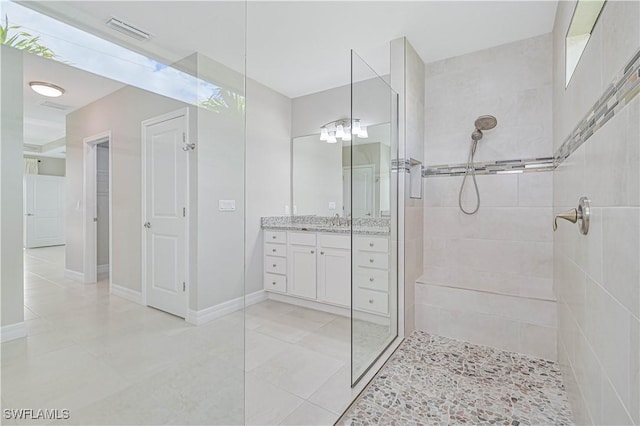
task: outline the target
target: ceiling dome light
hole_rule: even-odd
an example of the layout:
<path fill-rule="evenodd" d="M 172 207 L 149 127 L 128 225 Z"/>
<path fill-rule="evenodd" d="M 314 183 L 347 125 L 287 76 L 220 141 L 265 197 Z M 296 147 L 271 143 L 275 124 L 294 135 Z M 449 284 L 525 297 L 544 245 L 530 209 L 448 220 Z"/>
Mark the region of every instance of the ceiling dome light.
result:
<path fill-rule="evenodd" d="M 33 82 L 29 82 L 29 86 L 37 93 L 44 96 L 49 97 L 58 97 L 65 93 L 65 90 L 61 87 L 50 83 L 35 81 L 31 81 Z"/>

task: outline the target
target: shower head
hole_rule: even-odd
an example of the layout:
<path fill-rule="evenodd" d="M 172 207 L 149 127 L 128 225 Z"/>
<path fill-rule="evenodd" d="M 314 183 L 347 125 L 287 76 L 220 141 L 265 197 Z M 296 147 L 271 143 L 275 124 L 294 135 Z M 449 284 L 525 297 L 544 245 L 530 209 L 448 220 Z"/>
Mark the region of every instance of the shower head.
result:
<path fill-rule="evenodd" d="M 475 124 L 475 129 L 471 136 L 472 140 L 476 142 L 483 138 L 483 131 L 490 130 L 496 127 L 497 123 L 497 119 L 493 116 L 489 115 L 484 115 L 478 117 L 475 121 L 474 126 Z"/>

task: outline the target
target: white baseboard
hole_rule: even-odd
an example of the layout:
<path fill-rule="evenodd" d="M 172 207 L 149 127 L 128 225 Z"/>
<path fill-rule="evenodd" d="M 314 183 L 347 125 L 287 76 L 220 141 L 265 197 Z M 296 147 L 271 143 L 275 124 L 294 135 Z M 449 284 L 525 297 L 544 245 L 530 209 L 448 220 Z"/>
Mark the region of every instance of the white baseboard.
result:
<path fill-rule="evenodd" d="M 350 309 L 344 307 L 332 305 L 315 301 L 273 292 L 268 292 L 268 299 L 303 307 L 346 317 L 350 317 L 351 315 Z"/>
<path fill-rule="evenodd" d="M 266 291 L 261 290 L 256 292 L 248 294 L 243 297 L 239 297 L 205 309 L 197 311 L 190 309 L 187 313 L 186 321 L 195 325 L 201 325 L 234 312 L 241 310 L 245 307 L 258 303 L 267 299 Z"/>
<path fill-rule="evenodd" d="M 68 269 L 64 269 L 64 277 L 68 279 L 83 283 L 85 282 L 84 275 L 84 273 Z"/>
<path fill-rule="evenodd" d="M 22 338 L 27 336 L 27 331 L 25 321 L 1 327 L 0 332 L 0 340 L 2 343 L 17 339 Z"/>
<path fill-rule="evenodd" d="M 104 264 L 102 265 L 98 265 L 97 268 L 97 274 L 99 277 L 103 277 L 108 275 L 109 273 L 109 264 Z"/>
<path fill-rule="evenodd" d="M 141 292 L 129 289 L 128 288 L 111 283 L 110 286 L 110 294 L 118 296 L 131 301 L 139 304 L 143 304 L 142 300 L 142 296 Z"/>

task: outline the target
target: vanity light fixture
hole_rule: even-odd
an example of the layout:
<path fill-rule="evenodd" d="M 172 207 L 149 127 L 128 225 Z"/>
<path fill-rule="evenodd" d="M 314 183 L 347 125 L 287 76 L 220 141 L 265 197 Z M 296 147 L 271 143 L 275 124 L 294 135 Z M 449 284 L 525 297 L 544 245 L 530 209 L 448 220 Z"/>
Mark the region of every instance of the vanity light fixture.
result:
<path fill-rule="evenodd" d="M 37 81 L 32 81 L 28 83 L 32 90 L 41 95 L 48 97 L 58 97 L 65 93 L 65 90 L 61 87 L 50 83 Z"/>
<path fill-rule="evenodd" d="M 360 119 L 354 119 L 351 121 L 348 119 L 340 119 L 327 123 L 321 127 L 320 140 L 329 143 L 336 143 L 338 139 L 345 141 L 352 141 L 352 134 L 360 138 L 368 138 L 367 128 L 365 126 L 361 126 Z"/>

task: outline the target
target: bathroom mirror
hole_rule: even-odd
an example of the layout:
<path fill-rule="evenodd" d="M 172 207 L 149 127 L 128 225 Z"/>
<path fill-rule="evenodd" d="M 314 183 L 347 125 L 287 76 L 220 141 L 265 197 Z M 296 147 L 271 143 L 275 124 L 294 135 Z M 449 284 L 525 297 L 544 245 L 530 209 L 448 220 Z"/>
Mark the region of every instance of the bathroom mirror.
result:
<path fill-rule="evenodd" d="M 572 19 L 565 40 L 565 58 L 566 76 L 565 87 L 567 87 L 590 38 L 592 32 L 604 6 L 607 0 L 579 0 L 576 5 Z"/>
<path fill-rule="evenodd" d="M 292 196 L 293 214 L 300 215 L 334 216 L 337 212 L 342 218 L 347 216 L 346 212 L 353 211 L 353 217 L 369 217 L 373 218 L 388 217 L 390 213 L 390 159 L 389 123 L 367 126 L 368 138 L 355 138 L 352 146 L 350 141 L 330 143 L 320 140 L 320 133 L 294 138 L 292 142 Z M 353 179 L 354 196 L 352 201 L 350 179 Z"/>

